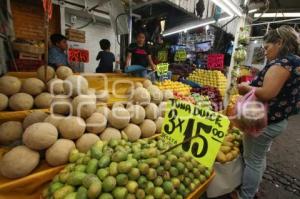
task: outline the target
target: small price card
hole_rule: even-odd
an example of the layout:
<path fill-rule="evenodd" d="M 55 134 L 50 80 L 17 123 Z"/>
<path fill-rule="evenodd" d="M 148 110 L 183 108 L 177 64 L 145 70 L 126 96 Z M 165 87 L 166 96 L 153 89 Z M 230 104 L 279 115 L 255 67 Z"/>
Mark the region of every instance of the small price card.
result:
<path fill-rule="evenodd" d="M 224 54 L 209 54 L 207 58 L 207 65 L 208 69 L 218 69 L 216 70 L 224 69 Z"/>
<path fill-rule="evenodd" d="M 168 60 L 168 51 L 166 50 L 162 50 L 158 52 L 158 61 L 161 62 L 167 62 Z"/>
<path fill-rule="evenodd" d="M 80 49 L 70 48 L 68 51 L 68 58 L 69 62 L 79 62 L 88 63 L 89 61 L 89 51 L 84 49 Z"/>
<path fill-rule="evenodd" d="M 161 63 L 157 65 L 157 70 L 156 71 L 158 75 L 159 76 L 168 74 L 167 73 L 169 68 L 169 64 L 167 63 Z"/>
<path fill-rule="evenodd" d="M 183 151 L 187 152 L 200 163 L 209 168 L 213 166 L 218 152 L 224 139 L 229 127 L 229 119 L 225 116 L 216 112 L 211 111 L 206 109 L 202 109 L 191 104 L 182 101 L 176 100 L 170 100 L 167 106 L 167 110 L 162 129 L 162 138 L 167 142 L 173 145 L 183 143 L 181 146 Z"/>
<path fill-rule="evenodd" d="M 187 57 L 187 55 L 186 50 L 182 49 L 180 49 L 176 51 L 175 56 L 175 61 L 185 61 Z"/>

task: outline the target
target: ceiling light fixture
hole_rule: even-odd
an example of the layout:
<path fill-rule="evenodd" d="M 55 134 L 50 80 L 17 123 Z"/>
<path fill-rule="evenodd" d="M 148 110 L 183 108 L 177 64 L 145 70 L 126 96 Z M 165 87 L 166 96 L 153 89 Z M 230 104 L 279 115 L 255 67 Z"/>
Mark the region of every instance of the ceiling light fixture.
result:
<path fill-rule="evenodd" d="M 258 9 L 253 9 L 248 11 L 249 14 L 254 13 L 258 11 Z"/>
<path fill-rule="evenodd" d="M 275 18 L 273 17 L 282 18 L 287 18 L 300 17 L 300 13 L 298 12 L 299 13 L 294 12 L 296 13 L 255 13 L 254 16 L 256 18 L 260 17 L 263 18 Z"/>
<path fill-rule="evenodd" d="M 232 16 L 235 15 L 242 16 L 242 12 L 240 8 L 240 7 L 235 4 L 230 0 L 209 0 L 211 1 L 216 5 L 226 12 L 228 14 Z"/>

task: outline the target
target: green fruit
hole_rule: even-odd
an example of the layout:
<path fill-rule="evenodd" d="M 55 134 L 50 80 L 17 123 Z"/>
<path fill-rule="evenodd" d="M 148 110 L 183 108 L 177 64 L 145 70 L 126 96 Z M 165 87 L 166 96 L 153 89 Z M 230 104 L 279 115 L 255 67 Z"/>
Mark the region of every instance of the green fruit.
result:
<path fill-rule="evenodd" d="M 66 199 L 76 199 L 77 195 L 77 193 L 75 192 L 73 192 L 68 194 L 63 198 Z"/>
<path fill-rule="evenodd" d="M 178 189 L 178 193 L 183 196 L 185 195 L 185 191 L 186 189 L 184 185 L 182 184 L 181 183 Z"/>
<path fill-rule="evenodd" d="M 179 171 L 176 169 L 178 168 L 172 167 L 171 166 L 170 171 L 171 176 L 176 177 L 179 175 Z"/>
<path fill-rule="evenodd" d="M 146 175 L 147 175 L 147 174 L 149 170 L 149 165 L 145 163 L 140 163 L 138 166 L 139 169 L 141 174 Z"/>
<path fill-rule="evenodd" d="M 204 176 L 205 174 L 206 178 L 209 178 L 211 174 L 210 171 L 206 170 L 205 169 Z"/>
<path fill-rule="evenodd" d="M 160 162 L 158 158 L 151 158 L 147 159 L 147 161 L 148 165 L 152 168 L 158 168 L 156 167 L 160 166 Z"/>
<path fill-rule="evenodd" d="M 179 188 L 180 182 L 181 181 L 177 178 L 172 178 L 171 180 L 172 184 L 175 189 Z"/>
<path fill-rule="evenodd" d="M 154 193 L 154 191 L 155 187 L 153 183 L 149 181 L 150 182 L 147 182 L 145 190 L 146 194 L 151 195 L 155 194 Z"/>
<path fill-rule="evenodd" d="M 83 161 L 82 159 L 82 163 L 87 165 L 88 163 L 91 159 L 92 158 L 88 156 L 84 156 Z"/>
<path fill-rule="evenodd" d="M 59 182 L 53 182 L 55 183 L 51 183 L 49 187 L 49 193 L 52 194 L 58 190 L 59 189 L 63 187 L 65 185 L 63 183 Z"/>
<path fill-rule="evenodd" d="M 163 179 L 166 180 L 170 180 L 171 177 L 169 172 L 167 171 L 166 170 L 163 174 Z"/>
<path fill-rule="evenodd" d="M 68 171 L 73 171 L 74 170 L 76 165 L 71 163 L 72 164 L 68 164 L 64 169 Z"/>
<path fill-rule="evenodd" d="M 169 170 L 171 167 L 171 162 L 168 160 L 166 160 L 164 165 L 164 169 L 167 170 Z"/>
<path fill-rule="evenodd" d="M 195 177 L 193 173 L 189 173 L 188 176 L 190 179 L 194 179 Z"/>
<path fill-rule="evenodd" d="M 54 192 L 53 197 L 55 199 L 62 199 L 68 195 L 70 193 L 74 192 L 75 188 L 72 186 L 68 185 L 64 185 L 63 187 Z"/>
<path fill-rule="evenodd" d="M 76 199 L 88 199 L 87 190 L 85 187 L 82 186 L 78 188 L 77 193 Z"/>
<path fill-rule="evenodd" d="M 92 174 L 88 174 L 83 178 L 82 183 L 82 185 L 86 188 L 88 189 L 93 182 L 100 182 L 100 181 L 96 175 Z"/>
<path fill-rule="evenodd" d="M 138 183 L 135 181 L 129 181 L 126 186 L 126 187 L 128 191 L 128 192 L 133 194 L 136 193 L 136 192 L 138 188 Z"/>
<path fill-rule="evenodd" d="M 104 155 L 99 159 L 98 164 L 99 168 L 104 168 L 109 166 L 110 162 L 110 156 L 108 155 Z"/>
<path fill-rule="evenodd" d="M 118 186 L 125 186 L 127 184 L 128 180 L 128 176 L 125 174 L 120 174 L 116 176 L 116 181 Z"/>
<path fill-rule="evenodd" d="M 163 194 L 162 199 L 170 199 L 170 196 L 165 194 Z"/>
<path fill-rule="evenodd" d="M 138 179 L 138 181 L 139 187 L 144 189 L 146 187 L 147 183 L 148 182 L 146 177 L 144 176 L 140 176 Z"/>
<path fill-rule="evenodd" d="M 192 163 L 190 162 L 186 162 L 186 168 L 191 171 L 192 171 L 193 167 L 194 168 Z"/>
<path fill-rule="evenodd" d="M 145 199 L 155 199 L 153 195 L 147 195 L 146 194 Z"/>
<path fill-rule="evenodd" d="M 177 171 L 178 169 L 179 174 L 183 174 L 184 173 L 185 165 L 183 163 L 179 162 L 177 162 L 176 165 Z"/>
<path fill-rule="evenodd" d="M 161 186 L 163 183 L 163 178 L 161 176 L 157 176 L 157 177 L 154 181 L 155 186 Z"/>
<path fill-rule="evenodd" d="M 140 176 L 140 170 L 136 168 L 132 168 L 128 175 L 128 176 L 130 180 L 137 180 Z"/>
<path fill-rule="evenodd" d="M 70 174 L 69 172 L 64 172 L 59 174 L 59 178 L 60 182 L 65 183 L 66 183 L 67 180 Z"/>
<path fill-rule="evenodd" d="M 103 167 L 101 170 L 100 168 L 97 172 L 97 175 L 102 182 L 109 174 L 109 172 L 107 168 L 104 169 Z"/>
<path fill-rule="evenodd" d="M 74 171 L 75 172 L 71 172 L 67 179 L 66 183 L 73 186 L 78 186 L 82 184 L 82 181 L 87 174 L 82 172 Z"/>
<path fill-rule="evenodd" d="M 129 193 L 128 193 L 126 197 L 126 199 L 136 199 L 136 198 L 135 194 Z"/>
<path fill-rule="evenodd" d="M 184 185 L 188 187 L 191 182 L 191 179 L 187 177 L 185 177 L 185 179 L 183 181 Z"/>
<path fill-rule="evenodd" d="M 148 148 L 150 149 L 146 149 L 142 151 L 142 157 L 146 159 L 148 159 L 152 157 L 157 157 L 158 155 L 158 150 L 155 148 Z"/>
<path fill-rule="evenodd" d="M 95 174 L 97 171 L 98 164 L 98 160 L 96 159 L 91 159 L 88 163 L 86 169 L 86 173 L 91 174 Z"/>
<path fill-rule="evenodd" d="M 159 176 L 163 175 L 164 171 L 164 167 L 163 166 L 159 166 L 156 170 L 158 175 L 161 175 Z"/>
<path fill-rule="evenodd" d="M 100 194 L 102 190 L 102 185 L 100 181 L 98 182 L 92 182 L 92 183 L 88 189 L 88 190 L 87 194 L 89 199 L 96 199 Z"/>
<path fill-rule="evenodd" d="M 113 195 L 112 195 L 109 193 L 102 193 L 99 197 L 98 199 L 114 199 Z"/>
<path fill-rule="evenodd" d="M 206 177 L 204 175 L 200 175 L 199 179 L 202 185 L 206 180 Z"/>
<path fill-rule="evenodd" d="M 112 191 L 114 192 L 112 192 L 115 199 L 125 199 L 128 193 L 126 188 L 124 187 L 117 187 Z"/>
<path fill-rule="evenodd" d="M 59 175 L 57 175 L 53 178 L 52 183 L 57 182 L 59 182 Z"/>
<path fill-rule="evenodd" d="M 191 160 L 191 161 L 193 165 L 193 167 L 196 167 L 200 164 L 194 159 Z"/>
<path fill-rule="evenodd" d="M 131 163 L 127 161 L 123 161 L 119 163 L 118 166 L 118 172 L 121 173 L 129 173 L 132 167 Z"/>
<path fill-rule="evenodd" d="M 199 164 L 198 167 L 199 172 L 202 174 L 206 171 L 206 167 L 203 166 Z"/>
<path fill-rule="evenodd" d="M 102 157 L 103 153 L 101 148 L 94 146 L 90 149 L 91 153 L 91 157 L 95 159 L 99 159 L 98 160 Z"/>
<path fill-rule="evenodd" d="M 155 187 L 154 191 L 154 195 L 153 193 L 155 199 L 161 199 L 162 198 L 164 194 L 164 190 L 160 187 Z"/>
<path fill-rule="evenodd" d="M 69 156 L 69 162 L 73 163 L 77 161 L 80 157 L 80 154 L 78 150 L 77 149 L 73 149 L 75 150 L 72 150 Z"/>
<path fill-rule="evenodd" d="M 139 152 L 134 152 L 133 154 L 133 158 L 138 160 L 141 159 L 141 152 L 137 151 Z M 140 149 L 139 148 L 139 150 L 140 150 Z"/>
<path fill-rule="evenodd" d="M 124 151 L 119 151 L 115 152 L 112 156 L 112 160 L 113 162 L 117 162 L 126 161 L 128 156 L 128 154 Z"/>
<path fill-rule="evenodd" d="M 185 177 L 184 175 L 179 175 L 178 178 L 180 181 L 183 181 Z"/>
<path fill-rule="evenodd" d="M 137 167 L 138 165 L 138 161 L 137 160 L 132 158 L 133 159 L 128 159 L 128 162 L 130 162 L 132 166 L 133 167 Z"/>
<path fill-rule="evenodd" d="M 115 139 L 111 139 L 110 141 L 109 139 L 108 145 L 113 148 L 119 145 L 119 140 Z"/>
<path fill-rule="evenodd" d="M 144 190 L 140 189 L 138 189 L 136 193 L 136 198 L 139 199 L 144 199 L 145 198 L 145 194 Z"/>
<path fill-rule="evenodd" d="M 110 162 L 109 169 L 109 175 L 114 176 L 116 176 L 118 173 L 118 163 L 114 162 L 112 162 L 111 164 Z"/>
<path fill-rule="evenodd" d="M 87 166 L 83 164 L 78 164 L 80 165 L 76 165 L 74 169 L 74 171 L 85 172 L 86 170 L 86 168 Z"/>
<path fill-rule="evenodd" d="M 200 180 L 198 179 L 194 179 L 193 183 L 197 186 L 198 185 L 200 184 Z"/>
<path fill-rule="evenodd" d="M 103 147 L 103 152 L 105 155 L 109 155 L 110 156 L 114 153 L 114 149 L 106 145 L 106 146 Z"/>
<path fill-rule="evenodd" d="M 147 178 L 152 181 L 152 180 L 156 179 L 157 175 L 157 173 L 155 169 L 151 168 L 150 168 L 147 175 Z"/>
<path fill-rule="evenodd" d="M 179 195 L 176 195 L 175 199 L 184 199 L 183 196 Z"/>
<path fill-rule="evenodd" d="M 189 189 L 192 191 L 195 190 L 196 186 L 194 183 L 192 183 L 189 185 Z"/>
<path fill-rule="evenodd" d="M 172 155 L 168 155 L 167 158 L 171 163 L 172 167 L 173 166 L 177 163 L 177 157 L 175 155 L 171 154 Z"/>
<path fill-rule="evenodd" d="M 193 168 L 193 170 L 192 170 L 195 177 L 198 178 L 199 178 L 200 174 L 201 174 L 197 168 Z"/>
<path fill-rule="evenodd" d="M 161 153 L 158 157 L 159 160 L 161 164 L 164 164 L 166 159 L 166 156 L 162 154 Z"/>
<path fill-rule="evenodd" d="M 108 176 L 107 179 L 106 177 L 102 183 L 102 188 L 104 192 L 111 192 L 116 186 L 116 179 L 112 176 Z"/>
<path fill-rule="evenodd" d="M 161 140 L 160 139 L 157 143 L 157 147 L 160 151 L 161 150 L 165 149 L 165 145 L 163 141 Z"/>
<path fill-rule="evenodd" d="M 164 190 L 165 193 L 170 194 L 174 191 L 174 190 L 172 182 L 168 181 L 165 181 L 162 186 Z"/>

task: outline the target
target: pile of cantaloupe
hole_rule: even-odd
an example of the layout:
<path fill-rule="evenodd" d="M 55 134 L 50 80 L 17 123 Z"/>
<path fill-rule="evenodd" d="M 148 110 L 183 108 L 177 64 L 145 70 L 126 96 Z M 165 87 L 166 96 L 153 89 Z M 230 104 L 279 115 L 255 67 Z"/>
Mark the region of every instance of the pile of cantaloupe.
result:
<path fill-rule="evenodd" d="M 173 98 L 169 94 L 166 98 L 160 90 L 149 81 L 147 80 L 142 84 L 137 84 L 131 90 L 131 94 L 127 103 L 116 103 L 110 108 L 106 106 L 96 107 L 96 102 L 98 98 L 94 91 L 88 88 L 88 83 L 84 77 L 72 75 L 63 80 L 63 88 L 69 95 L 65 93 L 57 93 L 51 103 L 50 114 L 37 110 L 32 112 L 24 119 L 22 123 L 18 121 L 9 121 L 0 125 L 0 145 L 6 145 L 8 144 L 16 146 L 4 155 L 0 162 L 0 173 L 4 176 L 10 178 L 17 178 L 25 176 L 31 173 L 36 167 L 40 161 L 40 157 L 44 156 L 49 165 L 54 166 L 62 165 L 67 163 L 69 154 L 72 149 L 76 148 L 81 152 L 87 152 L 93 144 L 100 140 L 120 139 L 123 138 L 133 142 L 140 138 L 152 137 L 155 133 L 159 133 L 163 122 L 163 117 L 166 111 L 166 100 Z M 107 92 L 101 90 L 100 97 L 103 101 L 108 100 Z M 50 82 L 55 80 L 48 79 Z M 26 162 L 30 159 L 30 163 Z"/>

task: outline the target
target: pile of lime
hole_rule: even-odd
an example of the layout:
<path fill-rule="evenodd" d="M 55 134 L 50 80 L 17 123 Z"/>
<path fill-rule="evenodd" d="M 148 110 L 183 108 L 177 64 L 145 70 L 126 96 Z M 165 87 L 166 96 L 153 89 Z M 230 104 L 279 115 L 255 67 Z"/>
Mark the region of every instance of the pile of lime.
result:
<path fill-rule="evenodd" d="M 204 183 L 211 174 L 210 170 L 200 164 L 179 147 L 169 152 L 163 153 L 169 146 L 161 140 L 157 139 L 149 139 L 147 140 L 140 140 L 133 143 L 122 140 L 110 140 L 109 142 L 99 141 L 85 154 L 79 152 L 76 149 L 71 152 L 69 159 L 70 163 L 56 176 L 44 192 L 42 197 L 49 199 L 145 199 L 182 199 L 186 197 L 199 186 Z"/>

